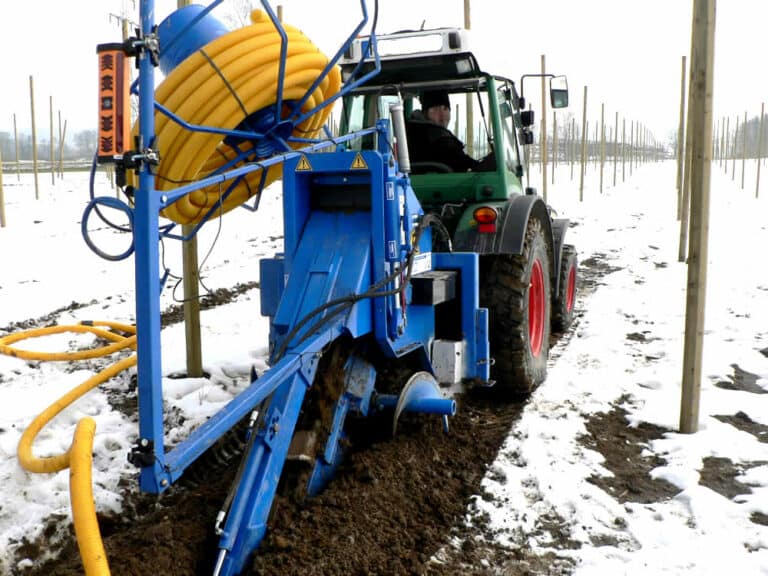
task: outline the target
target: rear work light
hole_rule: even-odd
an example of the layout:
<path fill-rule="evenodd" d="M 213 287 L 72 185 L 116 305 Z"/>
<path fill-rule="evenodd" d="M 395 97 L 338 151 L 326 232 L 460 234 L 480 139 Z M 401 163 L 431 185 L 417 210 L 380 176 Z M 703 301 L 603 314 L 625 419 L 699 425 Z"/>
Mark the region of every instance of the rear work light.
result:
<path fill-rule="evenodd" d="M 487 206 L 483 206 L 476 209 L 473 213 L 473 217 L 478 225 L 478 231 L 481 233 L 492 233 L 496 232 L 496 223 L 498 216 L 498 214 L 495 208 Z"/>

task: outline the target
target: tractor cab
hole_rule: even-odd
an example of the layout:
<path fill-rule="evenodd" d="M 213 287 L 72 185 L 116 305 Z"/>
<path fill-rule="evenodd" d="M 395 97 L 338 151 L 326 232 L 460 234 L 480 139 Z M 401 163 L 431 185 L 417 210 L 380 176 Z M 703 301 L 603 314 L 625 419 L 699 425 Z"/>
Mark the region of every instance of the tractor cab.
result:
<path fill-rule="evenodd" d="M 504 201 L 512 195 L 524 193 L 524 145 L 532 142 L 533 112 L 522 110 L 523 103 L 513 80 L 483 72 L 468 45 L 468 32 L 458 29 L 439 29 L 413 32 L 402 32 L 376 37 L 380 72 L 345 97 L 340 126 L 343 134 L 373 126 L 378 118 L 389 118 L 391 105 L 402 101 L 409 143 L 411 185 L 423 206 L 446 215 L 445 206 L 465 207 L 478 202 Z M 447 93 L 451 114 L 448 130 L 465 145 L 462 152 L 478 162 L 469 169 L 458 170 L 443 162 L 429 159 L 429 151 L 413 149 L 422 140 L 411 137 L 416 124 L 428 122 L 419 97 L 435 90 Z M 362 37 L 355 40 L 340 61 L 343 81 L 371 72 L 375 68 L 370 37 Z M 552 88 L 553 107 L 567 106 L 567 91 Z M 351 143 L 353 150 L 374 148 L 373 136 L 367 135 Z"/>

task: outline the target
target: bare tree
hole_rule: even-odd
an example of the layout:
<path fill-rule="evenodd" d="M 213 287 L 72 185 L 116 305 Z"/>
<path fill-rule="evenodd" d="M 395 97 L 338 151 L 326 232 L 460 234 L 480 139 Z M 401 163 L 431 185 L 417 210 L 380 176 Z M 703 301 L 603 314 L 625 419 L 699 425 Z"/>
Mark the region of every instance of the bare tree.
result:
<path fill-rule="evenodd" d="M 252 0 L 227 0 L 222 6 L 223 10 L 221 17 L 224 22 L 234 29 L 241 28 L 250 24 L 250 14 L 253 9 Z"/>

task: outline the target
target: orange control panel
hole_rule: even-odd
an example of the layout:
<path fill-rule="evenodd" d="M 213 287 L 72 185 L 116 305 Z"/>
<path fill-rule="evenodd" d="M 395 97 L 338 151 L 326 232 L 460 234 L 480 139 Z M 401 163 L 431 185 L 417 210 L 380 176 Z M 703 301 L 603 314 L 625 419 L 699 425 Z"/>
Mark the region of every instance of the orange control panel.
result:
<path fill-rule="evenodd" d="M 125 55 L 123 44 L 111 43 L 97 46 L 99 79 L 98 124 L 98 150 L 97 155 L 99 163 L 113 162 L 128 149 L 130 137 L 130 107 L 129 92 L 130 86 L 128 57 Z"/>

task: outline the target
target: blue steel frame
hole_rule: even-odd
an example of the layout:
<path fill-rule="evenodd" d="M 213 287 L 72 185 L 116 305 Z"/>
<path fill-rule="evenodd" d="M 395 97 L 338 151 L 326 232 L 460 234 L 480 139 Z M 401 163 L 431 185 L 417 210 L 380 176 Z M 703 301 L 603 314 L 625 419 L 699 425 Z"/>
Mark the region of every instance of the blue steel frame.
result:
<path fill-rule="evenodd" d="M 158 493 L 168 488 L 196 458 L 275 390 L 284 378 L 302 371 L 302 358 L 287 357 L 262 378 L 233 400 L 220 412 L 200 427 L 185 440 L 166 453 L 164 444 L 160 326 L 160 288 L 158 243 L 162 235 L 183 239 L 190 237 L 173 236 L 168 228 L 161 230 L 159 226 L 159 214 L 162 209 L 185 195 L 209 185 L 233 180 L 254 171 L 282 162 L 299 154 L 335 145 L 367 133 L 376 132 L 373 128 L 344 138 L 322 141 L 297 140 L 308 144 L 304 150 L 284 154 L 223 172 L 163 193 L 155 190 L 155 179 L 146 160 L 152 156 L 155 137 L 154 111 L 158 109 L 189 130 L 203 130 L 256 139 L 265 135 L 253 132 L 227 131 L 188 124 L 159 105 L 154 99 L 155 77 L 152 50 L 155 37 L 154 0 L 140 0 L 141 37 L 138 46 L 139 152 L 144 155 L 139 168 L 138 188 L 135 192 L 134 229 L 137 344 L 138 366 L 139 435 L 138 448 L 145 460 L 140 473 L 140 486 L 143 491 Z M 375 43 L 375 31 L 371 32 L 376 65 L 374 70 L 343 87 L 338 94 L 302 115 L 295 113 L 289 120 L 296 125 L 321 108 L 325 107 L 377 73 L 380 68 Z M 361 0 L 362 20 L 294 110 L 299 108 L 336 63 L 368 21 L 365 0 Z M 284 71 L 286 52 L 286 35 L 268 2 L 262 1 L 263 6 L 283 39 L 280 68 Z M 318 351 L 328 343 L 316 338 L 303 345 L 308 352 Z M 277 94 L 282 94 L 282 73 Z M 209 10 L 222 1 L 216 0 Z M 191 234 L 198 230 L 204 219 Z"/>

